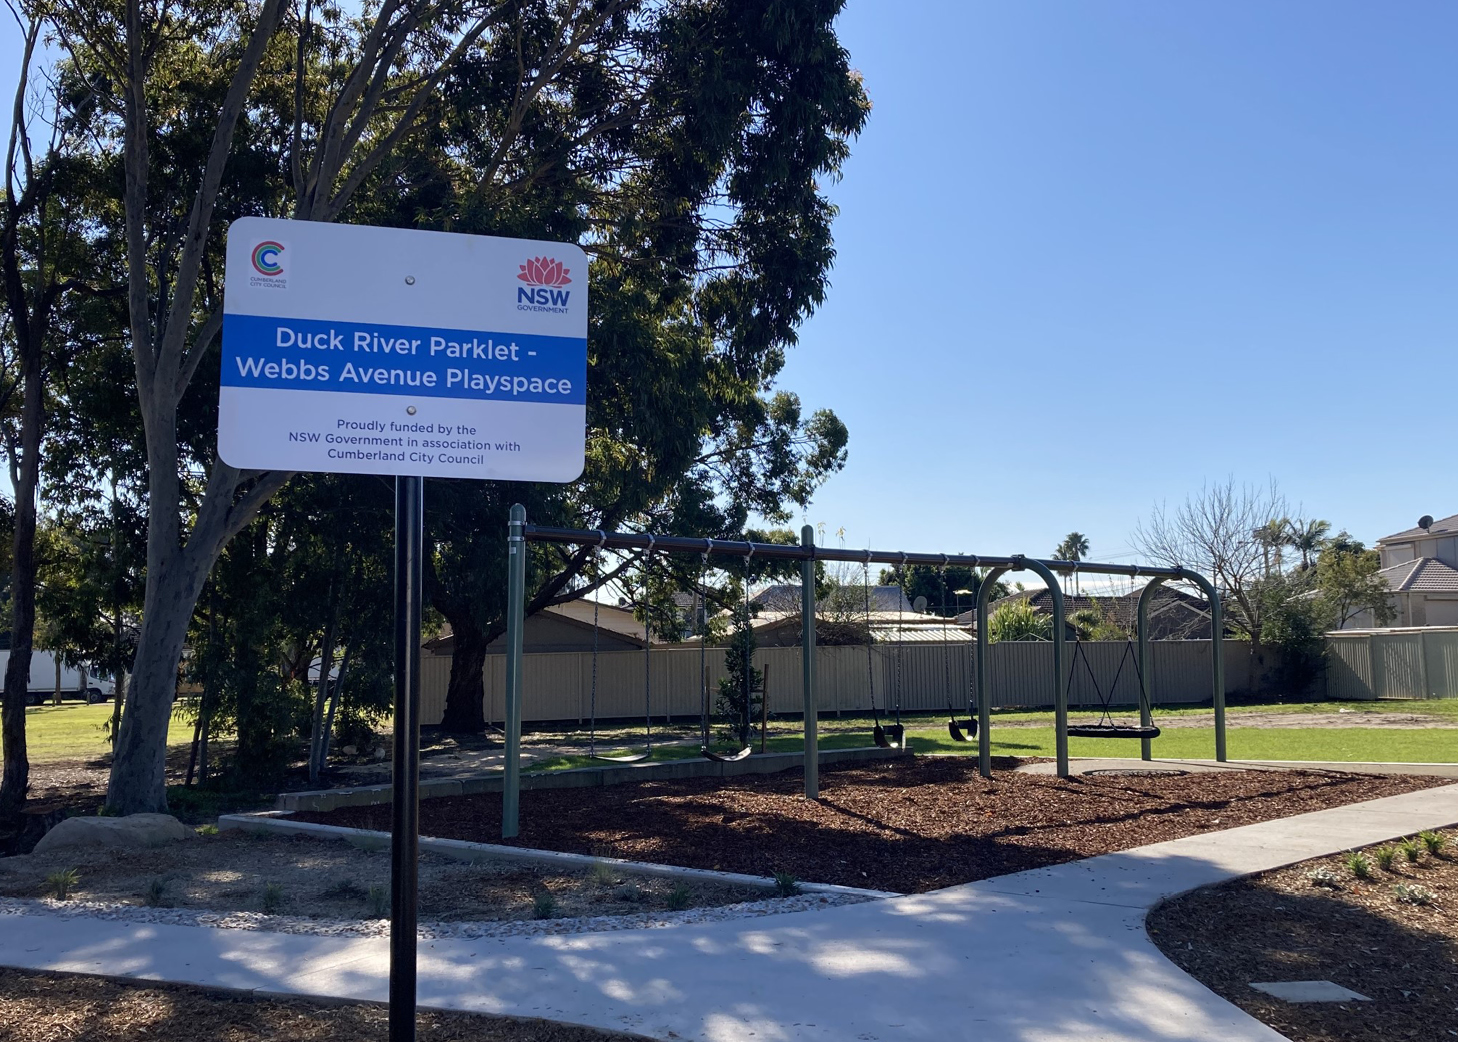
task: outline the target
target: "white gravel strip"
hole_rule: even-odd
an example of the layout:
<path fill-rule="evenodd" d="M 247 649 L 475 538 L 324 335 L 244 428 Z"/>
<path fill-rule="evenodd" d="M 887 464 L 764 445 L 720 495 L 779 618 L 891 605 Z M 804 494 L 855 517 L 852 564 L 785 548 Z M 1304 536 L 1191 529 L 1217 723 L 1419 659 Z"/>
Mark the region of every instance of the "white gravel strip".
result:
<path fill-rule="evenodd" d="M 422 939 L 544 936 L 619 930 L 658 928 L 823 909 L 873 900 L 859 895 L 806 894 L 675 912 L 647 912 L 631 914 L 535 920 L 420 922 L 417 935 Z M 223 911 L 146 907 L 114 902 L 57 901 L 49 898 L 35 900 L 0 898 L 0 916 L 45 914 L 70 918 L 89 917 L 101 920 L 331 936 L 389 936 L 389 919 L 343 920 L 267 914 L 249 911 Z"/>

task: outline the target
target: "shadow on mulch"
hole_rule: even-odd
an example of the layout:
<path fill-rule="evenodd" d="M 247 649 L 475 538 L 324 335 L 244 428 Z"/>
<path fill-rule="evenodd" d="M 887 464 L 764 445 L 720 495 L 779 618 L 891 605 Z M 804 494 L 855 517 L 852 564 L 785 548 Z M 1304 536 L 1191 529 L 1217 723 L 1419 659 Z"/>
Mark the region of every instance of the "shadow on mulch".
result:
<path fill-rule="evenodd" d="M 1458 995 L 1458 924 L 1451 909 L 1420 909 L 1367 895 L 1364 901 L 1316 889 L 1294 892 L 1309 865 L 1202 890 L 1173 899 L 1153 911 L 1148 920 L 1150 935 L 1166 956 L 1205 985 L 1295 1042 L 1385 1042 L 1414 1039 L 1430 1042 L 1453 1036 Z M 1327 979 L 1371 998 L 1371 1002 L 1289 1004 L 1250 989 L 1250 983 Z M 1385 890 L 1392 885 L 1390 877 L 1378 883 Z M 1274 884 L 1271 877 L 1285 877 L 1283 884 Z"/>
<path fill-rule="evenodd" d="M 523 791 L 520 834 L 513 845 L 762 875 L 786 871 L 801 880 L 915 893 L 1204 832 L 1440 785 L 1441 779 L 1302 772 L 1228 772 L 1167 777 L 1058 779 L 999 770 L 991 781 L 977 775 L 975 760 L 921 758 L 909 761 L 823 768 L 821 801 L 804 800 L 800 771 L 733 778 L 643 782 L 593 789 Z M 421 803 L 421 832 L 427 836 L 500 843 L 500 795 L 433 798 Z M 301 820 L 384 831 L 391 826 L 388 805 L 299 814 Z"/>
<path fill-rule="evenodd" d="M 304 999 L 264 1000 L 247 994 L 176 985 L 0 969 L 0 1042 L 140 1042 L 158 1038 L 176 1042 L 352 1042 L 387 1037 L 387 1011 L 382 1005 L 321 1003 Z M 638 1037 L 540 1021 L 472 1014 L 421 1011 L 417 1019 L 420 1042 L 625 1042 Z"/>

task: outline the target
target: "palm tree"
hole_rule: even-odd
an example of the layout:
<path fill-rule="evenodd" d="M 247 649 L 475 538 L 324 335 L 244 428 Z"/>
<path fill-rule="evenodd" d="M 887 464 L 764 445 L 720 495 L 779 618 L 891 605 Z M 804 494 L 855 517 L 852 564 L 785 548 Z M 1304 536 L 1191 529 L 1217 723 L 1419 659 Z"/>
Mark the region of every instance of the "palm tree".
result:
<path fill-rule="evenodd" d="M 1286 534 L 1286 544 L 1301 553 L 1301 563 L 1300 568 L 1303 572 L 1313 567 L 1315 555 L 1321 550 L 1331 528 L 1330 521 L 1316 520 L 1305 522 L 1297 521 L 1288 522 L 1288 530 Z"/>
<path fill-rule="evenodd" d="M 1273 572 L 1282 572 L 1282 549 L 1289 544 L 1290 519 L 1285 517 L 1272 519 L 1252 530 L 1252 537 L 1260 547 L 1263 557 L 1265 577 L 1270 577 Z"/>
<path fill-rule="evenodd" d="M 1069 533 L 1055 549 L 1053 553 L 1055 559 L 1076 562 L 1083 560 L 1089 551 L 1090 546 L 1088 538 L 1081 533 L 1075 531 Z M 1077 572 L 1074 572 L 1075 591 L 1080 590 Z"/>

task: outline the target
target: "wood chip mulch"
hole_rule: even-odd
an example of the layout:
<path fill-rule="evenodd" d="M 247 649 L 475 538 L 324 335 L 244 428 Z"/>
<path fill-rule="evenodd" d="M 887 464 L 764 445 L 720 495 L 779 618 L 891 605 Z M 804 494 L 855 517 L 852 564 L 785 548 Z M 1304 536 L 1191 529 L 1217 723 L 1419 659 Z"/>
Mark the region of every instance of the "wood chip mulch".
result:
<path fill-rule="evenodd" d="M 0 969 L 0 1042 L 144 1042 L 161 1038 L 171 1042 L 384 1042 L 388 1036 L 386 1011 L 382 1006 L 357 1004 L 323 1004 L 307 1000 L 265 1000 L 242 994 L 190 987 Z M 637 1037 L 539 1021 L 460 1013 L 420 1012 L 417 1022 L 419 1042 L 624 1042 Z"/>
<path fill-rule="evenodd" d="M 1446 830 L 1447 850 L 1434 857 L 1424 849 L 1414 863 L 1400 853 L 1389 870 L 1376 866 L 1376 847 L 1364 851 L 1372 864 L 1370 880 L 1358 880 L 1342 856 L 1328 857 L 1175 898 L 1154 910 L 1147 921 L 1151 937 L 1170 959 L 1208 987 L 1295 1042 L 1441 1042 L 1458 1038 L 1458 858 L 1458 831 Z M 1371 1001 L 1290 1004 L 1250 989 L 1251 982 L 1329 980 L 1368 997 Z M 1399 900 L 1399 888 L 1421 887 L 1425 904 Z"/>
<path fill-rule="evenodd" d="M 1099 776 L 1068 780 L 1012 772 L 1005 761 L 990 782 L 977 775 L 975 759 L 937 757 L 822 769 L 820 802 L 805 801 L 799 771 L 760 776 L 647 782 L 592 789 L 530 790 L 521 793 L 521 834 L 515 845 L 761 875 L 787 871 L 799 880 L 915 893 L 1209 831 L 1402 793 L 1445 783 L 1442 779 L 1341 774 L 1310 771 L 1237 771 L 1166 776 Z M 485 795 L 428 799 L 421 803 L 422 835 L 500 843 L 501 796 Z M 392 810 L 386 805 L 298 814 L 304 821 L 388 831 Z"/>

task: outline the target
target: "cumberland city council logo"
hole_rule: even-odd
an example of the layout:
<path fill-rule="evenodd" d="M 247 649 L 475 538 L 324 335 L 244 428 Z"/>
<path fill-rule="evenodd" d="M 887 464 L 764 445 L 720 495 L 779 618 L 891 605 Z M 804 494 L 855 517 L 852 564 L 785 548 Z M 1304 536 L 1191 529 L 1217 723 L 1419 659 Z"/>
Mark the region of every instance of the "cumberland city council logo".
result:
<path fill-rule="evenodd" d="M 567 314 L 570 291 L 562 288 L 571 283 L 570 270 L 557 260 L 545 257 L 534 257 L 519 266 L 518 280 L 528 285 L 517 289 L 517 310 Z"/>
<path fill-rule="evenodd" d="M 250 286 L 274 289 L 287 289 L 287 280 L 284 276 L 284 266 L 280 258 L 286 251 L 286 246 L 278 241 L 268 240 L 256 244 L 251 253 L 251 264 L 256 274 L 249 276 Z"/>

